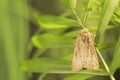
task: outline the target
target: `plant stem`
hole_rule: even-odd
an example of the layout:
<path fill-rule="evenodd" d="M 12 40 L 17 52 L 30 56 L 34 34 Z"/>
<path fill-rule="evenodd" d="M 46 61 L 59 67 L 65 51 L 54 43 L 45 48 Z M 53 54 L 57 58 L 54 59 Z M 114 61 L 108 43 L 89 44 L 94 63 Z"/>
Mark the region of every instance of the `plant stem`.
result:
<path fill-rule="evenodd" d="M 103 63 L 107 72 L 110 73 L 110 71 L 106 63 L 98 49 L 96 47 L 97 52 Z"/>
<path fill-rule="evenodd" d="M 41 54 L 42 56 L 42 53 L 47 49 L 36 49 L 33 56 L 32 57 L 32 58 L 36 58 L 40 56 Z"/>
<path fill-rule="evenodd" d="M 80 25 L 84 28 L 86 27 L 83 25 L 81 20 L 75 10 L 73 8 L 73 13 L 74 13 Z"/>
<path fill-rule="evenodd" d="M 48 73 L 44 73 L 40 75 L 42 76 L 39 77 L 39 80 L 43 80 L 43 79 L 47 74 Z"/>
<path fill-rule="evenodd" d="M 109 74 L 109 76 L 111 80 L 115 80 L 114 76 L 112 75 L 107 64 L 101 54 L 99 50 L 98 49 L 97 47 L 96 50 L 98 54 L 104 65 L 106 70 Z"/>
<path fill-rule="evenodd" d="M 114 76 L 113 76 L 111 73 L 109 77 L 112 79 L 110 80 L 115 80 Z"/>

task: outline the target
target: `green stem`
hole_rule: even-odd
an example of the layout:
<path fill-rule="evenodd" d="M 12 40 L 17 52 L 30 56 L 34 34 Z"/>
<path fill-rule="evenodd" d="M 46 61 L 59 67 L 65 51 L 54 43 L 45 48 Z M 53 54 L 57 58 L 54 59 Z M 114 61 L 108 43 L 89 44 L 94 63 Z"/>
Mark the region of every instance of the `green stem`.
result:
<path fill-rule="evenodd" d="M 106 70 L 109 74 L 109 76 L 111 80 L 115 80 L 114 76 L 112 75 L 107 64 L 101 54 L 99 50 L 98 49 L 97 47 L 96 50 L 99 56 L 103 63 Z"/>
<path fill-rule="evenodd" d="M 93 0 L 89 0 L 85 10 L 83 21 L 83 24 L 85 24 L 88 17 L 89 11 L 90 10 L 88 10 L 91 5 L 92 1 Z"/>
<path fill-rule="evenodd" d="M 43 80 L 43 79 L 47 74 L 48 73 L 44 73 L 40 75 L 42 76 L 39 77 L 39 80 Z"/>
<path fill-rule="evenodd" d="M 84 28 L 86 27 L 83 25 L 81 20 L 75 10 L 73 8 L 73 13 L 74 13 L 80 25 Z"/>
<path fill-rule="evenodd" d="M 42 56 L 42 53 L 47 49 L 36 49 L 32 58 L 36 58 L 40 56 L 41 54 Z"/>
<path fill-rule="evenodd" d="M 110 71 L 106 63 L 98 49 L 96 47 L 97 52 L 103 63 L 107 72 L 110 73 Z"/>
<path fill-rule="evenodd" d="M 111 74 L 110 75 L 111 80 L 115 80 L 114 76 Z"/>

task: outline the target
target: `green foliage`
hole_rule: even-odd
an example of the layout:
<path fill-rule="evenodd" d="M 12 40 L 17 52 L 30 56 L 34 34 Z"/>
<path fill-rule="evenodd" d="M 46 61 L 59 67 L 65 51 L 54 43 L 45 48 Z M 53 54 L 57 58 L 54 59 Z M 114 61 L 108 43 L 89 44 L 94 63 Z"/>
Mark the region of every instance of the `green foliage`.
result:
<path fill-rule="evenodd" d="M 84 80 L 93 76 L 94 75 L 88 74 L 79 74 L 81 75 L 77 74 L 73 74 L 71 75 L 70 75 L 64 78 L 64 80 Z"/>
<path fill-rule="evenodd" d="M 3 80 L 26 80 L 27 76 L 25 76 L 25 72 L 24 72 L 19 69 L 19 65 L 21 62 L 25 60 L 27 49 L 28 33 L 28 21 L 27 23 L 28 16 L 28 12 L 27 1 L 25 0 L 17 0 L 17 3 L 16 0 L 0 0 L 0 79 Z"/>
<path fill-rule="evenodd" d="M 112 74 L 114 74 L 116 70 L 116 69 L 120 68 L 120 57 L 119 59 L 120 53 L 120 37 L 117 43 L 117 47 L 116 45 L 115 51 L 113 57 L 112 63 L 111 66 L 111 70 Z"/>
<path fill-rule="evenodd" d="M 97 45 L 97 46 L 99 50 L 106 49 L 112 47 L 114 47 L 116 44 L 116 42 L 113 42 L 109 43 L 101 44 Z"/>
<path fill-rule="evenodd" d="M 114 11 L 114 10 L 118 4 L 119 2 L 119 0 L 104 0 L 102 8 L 102 12 L 100 17 L 100 21 L 98 27 L 98 32 L 97 30 L 98 37 L 96 39 L 96 43 L 101 42 L 103 38 L 102 39 L 103 35 L 104 31 L 105 31 L 105 27 L 104 26 L 108 25 L 109 22 Z"/>
<path fill-rule="evenodd" d="M 81 30 L 75 30 L 70 32 L 69 32 L 65 34 L 64 35 L 64 36 L 69 37 L 76 37 L 80 31 Z M 89 31 L 94 33 L 95 32 L 97 31 L 97 26 L 91 26 L 93 27 L 88 27 Z M 107 30 L 117 28 L 119 28 L 119 26 L 105 26 L 106 31 Z"/>
<path fill-rule="evenodd" d="M 44 16 L 39 16 L 38 15 L 37 20 L 41 27 L 51 29 L 56 29 L 63 28 L 67 28 L 71 26 L 76 25 L 75 21 L 71 19 L 66 18 L 61 16 L 52 16 L 48 15 L 50 16 L 46 15 Z"/>
<path fill-rule="evenodd" d="M 74 40 L 70 38 L 64 37 L 58 36 L 60 35 L 50 34 L 51 33 L 47 34 L 48 33 L 41 35 L 37 35 L 33 36 L 32 41 L 35 46 L 39 48 L 61 48 L 65 47 L 63 48 L 68 47 L 73 47 L 73 44 Z M 63 45 L 64 43 L 64 47 Z M 54 44 L 54 45 L 53 46 L 53 44 Z"/>
<path fill-rule="evenodd" d="M 105 70 L 100 69 L 95 71 L 83 70 L 82 70 L 78 72 L 73 72 L 71 69 L 71 61 L 61 60 L 63 59 L 57 59 L 55 60 L 51 58 L 41 58 L 37 59 L 38 58 L 27 61 L 23 63 L 22 62 L 21 68 L 22 70 L 32 72 L 48 73 L 61 73 L 59 74 L 66 73 L 68 74 L 73 73 L 83 73 L 81 74 L 85 73 L 83 74 L 99 75 L 107 75 L 109 74 L 104 71 Z"/>
<path fill-rule="evenodd" d="M 71 9 L 75 8 L 77 0 L 59 0 L 63 5 L 70 9 Z"/>

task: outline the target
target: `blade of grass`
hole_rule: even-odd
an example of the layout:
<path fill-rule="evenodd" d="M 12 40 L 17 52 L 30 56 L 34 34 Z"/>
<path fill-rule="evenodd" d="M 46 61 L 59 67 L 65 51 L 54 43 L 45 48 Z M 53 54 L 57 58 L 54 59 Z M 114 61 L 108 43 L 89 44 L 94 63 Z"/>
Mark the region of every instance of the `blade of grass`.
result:
<path fill-rule="evenodd" d="M 3 0 L 1 1 L 4 3 L 0 4 L 2 8 L 3 7 L 1 16 L 2 20 L 3 21 L 0 21 L 1 22 L 4 22 L 1 24 L 2 26 L 1 28 L 0 26 L 1 30 L 0 28 L 1 35 L 1 39 L 3 47 L 3 52 L 5 53 L 3 53 L 5 57 L 6 64 L 8 65 L 7 68 L 7 72 L 5 73 L 9 73 L 5 76 L 7 76 L 9 80 L 16 80 L 17 78 L 17 64 L 16 53 L 15 55 L 16 51 L 15 53 L 16 50 L 14 50 L 15 48 L 15 46 L 13 42 L 14 40 L 13 41 L 13 36 L 10 30 L 11 30 L 10 25 L 11 25 L 9 20 L 10 16 L 10 13 L 8 12 L 9 8 L 8 6 L 8 2 L 5 0 L 4 1 Z M 14 70 L 13 68 L 14 66 Z"/>
<path fill-rule="evenodd" d="M 104 26 L 108 25 L 109 22 L 114 11 L 114 10 L 118 4 L 119 0 L 104 0 L 104 4 L 102 9 L 103 9 L 101 16 L 101 18 L 99 19 L 101 19 L 99 23 L 98 28 L 96 35 L 98 35 L 96 38 L 95 42 L 98 43 L 102 41 L 104 30 L 105 32 L 105 27 Z"/>
<path fill-rule="evenodd" d="M 80 31 L 81 30 L 75 30 L 70 32 L 69 32 L 65 34 L 64 35 L 64 36 L 69 37 L 76 37 Z M 92 31 L 92 33 L 96 31 L 97 29 L 97 27 L 95 26 L 91 27 L 88 28 L 91 33 Z M 107 29 L 111 29 L 112 30 L 114 28 L 118 28 L 119 30 L 119 26 L 104 26 L 106 30 Z M 104 30 L 104 29 L 103 28 L 103 30 Z"/>
<path fill-rule="evenodd" d="M 52 34 L 48 33 L 50 34 L 37 35 L 33 36 L 32 41 L 35 47 L 36 46 L 38 48 L 58 48 L 69 47 L 73 47 L 73 45 L 70 45 L 75 41 L 73 39 L 65 37 L 62 37 L 58 35 Z M 53 46 L 53 44 L 54 44 L 54 45 Z"/>
<path fill-rule="evenodd" d="M 48 73 L 44 73 L 40 75 L 38 79 L 39 80 L 43 80 L 43 79 L 47 74 Z"/>
<path fill-rule="evenodd" d="M 107 72 L 108 73 L 111 80 L 115 80 L 114 76 L 112 75 L 110 70 L 107 64 L 101 54 L 97 48 L 96 49 L 96 50 L 101 60 L 102 61 Z"/>
<path fill-rule="evenodd" d="M 35 59 L 29 60 L 25 62 L 24 61 L 21 65 L 21 69 L 25 71 L 35 72 L 40 73 L 54 73 L 63 74 L 78 73 L 85 74 L 100 75 L 108 75 L 105 71 L 101 69 L 93 71 L 89 70 L 91 71 L 87 70 L 82 70 L 77 72 L 73 72 L 71 69 L 71 61 L 67 61 L 59 59 L 55 59 L 57 60 L 50 58 L 38 58 L 40 59 Z"/>
<path fill-rule="evenodd" d="M 27 7 L 27 1 L 23 0 L 18 0 L 16 4 L 16 0 L 11 0 L 10 2 L 7 0 L 0 0 L 0 7 L 1 11 L 0 16 L 1 17 L 0 20 L 0 44 L 1 44 L 0 46 L 2 50 L 2 52 L 0 49 L 2 56 L 3 58 L 4 56 L 3 62 L 4 68 L 3 70 L 5 71 L 1 71 L 0 74 L 0 76 L 2 76 L 1 74 L 4 74 L 5 73 L 4 79 L 1 80 L 25 80 L 25 76 L 23 72 L 19 70 L 19 63 L 25 59 L 26 47 L 26 40 L 28 36 L 27 33 L 28 35 L 28 27 L 26 19 L 28 14 Z"/>
<path fill-rule="evenodd" d="M 57 16 L 47 15 L 43 15 L 41 16 L 36 16 L 37 21 L 40 26 L 47 29 L 54 29 L 67 28 L 71 26 L 77 25 L 77 24 L 74 20 L 66 18 L 62 16 Z"/>
<path fill-rule="evenodd" d="M 112 62 L 110 70 L 111 70 L 112 74 L 114 74 L 117 68 L 120 68 L 120 62 L 119 64 L 120 60 L 120 57 L 119 59 L 120 55 L 120 37 L 119 39 L 114 53 Z"/>
<path fill-rule="evenodd" d="M 88 17 L 89 11 L 90 5 L 91 7 L 92 0 L 88 0 L 87 7 L 86 5 L 84 16 L 83 20 L 83 24 L 86 24 L 86 21 Z"/>
<path fill-rule="evenodd" d="M 72 75 L 74 74 L 70 75 L 64 78 L 63 80 L 84 80 L 93 76 L 95 75 L 85 74 L 76 74 Z"/>

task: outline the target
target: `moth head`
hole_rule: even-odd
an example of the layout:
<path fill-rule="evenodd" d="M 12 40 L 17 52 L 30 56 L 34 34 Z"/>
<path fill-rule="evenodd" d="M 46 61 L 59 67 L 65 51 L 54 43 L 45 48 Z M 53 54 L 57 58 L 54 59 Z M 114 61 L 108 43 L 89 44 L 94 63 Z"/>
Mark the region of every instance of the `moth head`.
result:
<path fill-rule="evenodd" d="M 90 33 L 86 27 L 85 29 L 81 30 L 80 35 L 83 36 L 88 36 Z"/>

